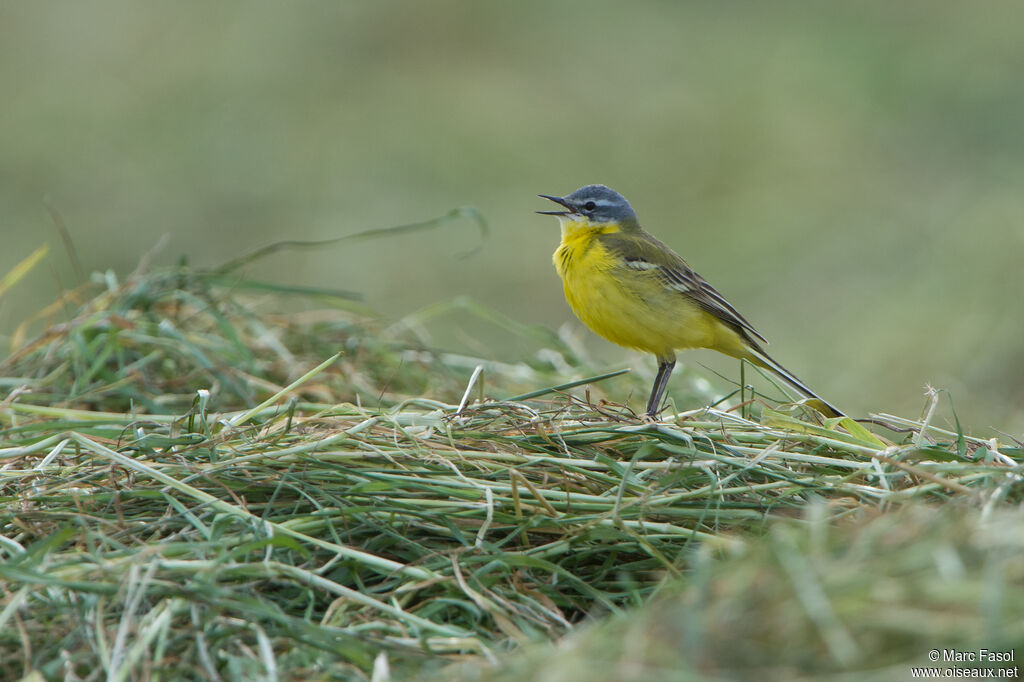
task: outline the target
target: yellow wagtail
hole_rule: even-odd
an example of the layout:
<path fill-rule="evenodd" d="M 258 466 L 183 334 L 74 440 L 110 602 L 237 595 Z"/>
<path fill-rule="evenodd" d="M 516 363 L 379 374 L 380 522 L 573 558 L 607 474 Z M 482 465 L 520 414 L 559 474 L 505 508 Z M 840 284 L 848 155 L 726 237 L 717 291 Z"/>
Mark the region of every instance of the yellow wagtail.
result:
<path fill-rule="evenodd" d="M 676 349 L 709 348 L 771 371 L 806 396 L 819 401 L 829 416 L 842 416 L 840 411 L 819 397 L 799 379 L 770 357 L 760 344 L 768 342 L 729 302 L 671 249 L 641 228 L 635 212 L 624 197 L 604 185 L 587 185 L 566 196 L 538 195 L 562 206 L 566 210 L 537 212 L 558 217 L 561 227 L 561 242 L 552 259 L 562 281 L 566 299 L 579 319 L 595 333 L 617 344 L 654 354 L 660 364 L 645 413 L 652 418 L 656 415 L 675 362 Z"/>

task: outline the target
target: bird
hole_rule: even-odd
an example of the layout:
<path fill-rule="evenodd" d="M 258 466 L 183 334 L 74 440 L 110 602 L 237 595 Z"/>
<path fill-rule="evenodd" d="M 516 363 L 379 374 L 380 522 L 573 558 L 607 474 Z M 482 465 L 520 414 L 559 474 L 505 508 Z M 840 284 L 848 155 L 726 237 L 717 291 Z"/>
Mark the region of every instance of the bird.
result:
<path fill-rule="evenodd" d="M 772 372 L 803 395 L 819 403 L 813 403 L 826 417 L 843 417 L 843 413 L 816 394 L 806 384 L 768 355 L 764 348 L 768 341 L 712 286 L 671 249 L 641 227 L 636 213 L 625 197 L 605 185 L 591 183 L 565 196 L 537 195 L 558 204 L 562 210 L 536 212 L 557 217 L 561 227 L 561 241 L 552 258 L 563 285 L 564 294 L 575 315 L 592 331 L 615 344 L 653 354 L 659 364 L 644 416 L 655 420 L 675 363 L 677 349 L 709 348 Z"/>

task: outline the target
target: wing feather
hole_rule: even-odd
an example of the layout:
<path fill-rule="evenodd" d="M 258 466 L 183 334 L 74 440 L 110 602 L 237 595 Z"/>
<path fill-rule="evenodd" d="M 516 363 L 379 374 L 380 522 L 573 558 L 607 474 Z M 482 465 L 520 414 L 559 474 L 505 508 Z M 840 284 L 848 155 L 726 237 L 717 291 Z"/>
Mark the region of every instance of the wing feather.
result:
<path fill-rule="evenodd" d="M 767 340 L 707 281 L 686 264 L 682 258 L 650 234 L 641 232 L 603 234 L 605 247 L 622 260 L 623 265 L 631 269 L 656 272 L 665 286 L 690 299 L 703 309 L 730 325 L 744 332 L 744 336 L 752 336 L 766 344 Z"/>

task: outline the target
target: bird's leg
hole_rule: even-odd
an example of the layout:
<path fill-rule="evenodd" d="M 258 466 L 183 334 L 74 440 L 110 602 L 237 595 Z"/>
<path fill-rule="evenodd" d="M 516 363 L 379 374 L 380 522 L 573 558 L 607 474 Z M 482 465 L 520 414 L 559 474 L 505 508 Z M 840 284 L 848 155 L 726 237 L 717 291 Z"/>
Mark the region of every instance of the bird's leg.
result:
<path fill-rule="evenodd" d="M 657 411 L 661 404 L 662 398 L 675 364 L 675 360 L 659 359 L 659 366 L 658 370 L 647 406 L 645 414 L 651 418 L 655 417 Z"/>

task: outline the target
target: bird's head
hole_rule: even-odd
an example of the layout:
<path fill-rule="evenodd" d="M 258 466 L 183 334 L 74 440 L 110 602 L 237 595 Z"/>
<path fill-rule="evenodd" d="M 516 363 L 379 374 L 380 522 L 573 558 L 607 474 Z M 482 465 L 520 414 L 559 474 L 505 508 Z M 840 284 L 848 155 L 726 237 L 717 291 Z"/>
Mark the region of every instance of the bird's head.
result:
<path fill-rule="evenodd" d="M 537 211 L 541 214 L 557 216 L 564 225 L 567 223 L 596 228 L 615 227 L 622 229 L 629 229 L 637 226 L 637 215 L 625 197 L 605 185 L 594 184 L 582 187 L 568 195 L 561 197 L 541 194 L 537 196 L 553 201 L 566 209 L 559 211 Z"/>

